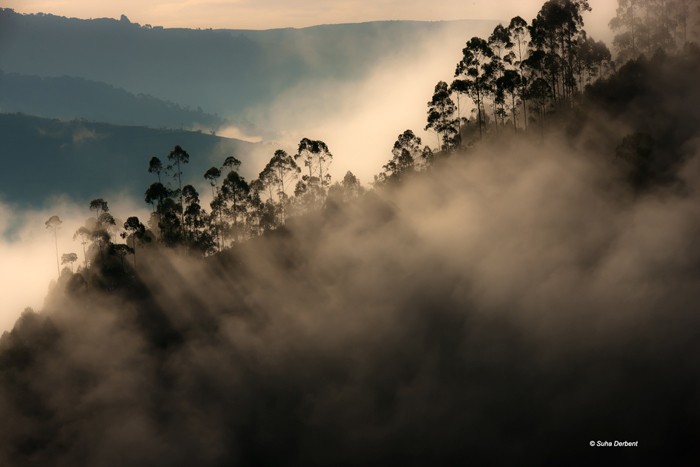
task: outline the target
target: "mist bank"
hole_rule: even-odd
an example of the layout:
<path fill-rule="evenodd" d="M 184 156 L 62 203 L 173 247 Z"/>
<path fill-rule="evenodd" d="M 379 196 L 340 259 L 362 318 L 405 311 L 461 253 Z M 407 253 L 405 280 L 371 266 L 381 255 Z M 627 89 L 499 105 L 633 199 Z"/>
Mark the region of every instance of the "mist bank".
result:
<path fill-rule="evenodd" d="M 583 465 L 608 460 L 697 461 L 693 441 L 698 436 L 698 314 L 700 271 L 696 240 L 700 229 L 699 158 L 688 158 L 677 176 L 689 190 L 659 188 L 641 197 L 620 181 L 626 173 L 601 155 L 552 137 L 545 142 L 520 140 L 453 157 L 391 189 L 372 192 L 351 203 L 329 203 L 323 212 L 292 220 L 283 228 L 203 261 L 160 249 L 141 251 L 134 277 L 123 282 L 98 271 L 86 287 L 69 276 L 52 292 L 41 314 L 26 313 L 1 341 L 3 418 L 16 421 L 2 427 L 0 457 L 5 465 L 19 465 L 25 460 L 56 465 L 297 465 L 408 465 L 477 463 L 542 465 L 549 462 Z M 639 440 L 638 448 L 613 451 L 589 448 L 589 440 Z"/>
<path fill-rule="evenodd" d="M 0 303 L 0 332 L 11 330 L 15 322 L 25 308 L 42 309 L 48 293 L 56 284 L 62 269 L 76 270 L 84 263 L 83 248 L 80 237 L 73 237 L 77 231 L 93 213 L 89 209 L 89 202 L 63 196 L 49 198 L 37 206 L 29 207 L 25 204 L 10 203 L 0 199 L 0 254 L 3 266 L 0 271 L 0 280 L 3 292 L 3 299 Z M 106 192 L 101 195 L 108 199 L 117 223 L 121 226 L 128 216 L 134 215 L 144 219 L 148 218 L 150 209 L 139 199 L 135 200 L 123 192 Z M 59 215 L 62 222 L 55 235 L 51 229 L 46 228 L 45 222 L 53 215 Z M 57 264 L 60 256 L 71 253 L 78 255 L 78 259 L 72 263 Z"/>

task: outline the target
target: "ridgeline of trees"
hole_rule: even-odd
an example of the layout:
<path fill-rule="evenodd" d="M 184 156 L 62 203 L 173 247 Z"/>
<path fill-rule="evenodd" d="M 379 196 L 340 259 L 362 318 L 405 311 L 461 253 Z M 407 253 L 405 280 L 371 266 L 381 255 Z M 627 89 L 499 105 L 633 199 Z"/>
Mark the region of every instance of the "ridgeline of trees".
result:
<path fill-rule="evenodd" d="M 373 180 L 376 189 L 387 189 L 415 173 L 427 171 L 435 161 L 471 147 L 484 139 L 507 135 L 542 135 L 548 122 L 582 121 L 580 109 L 592 103 L 602 107 L 625 94 L 621 88 L 632 87 L 641 66 L 646 74 L 653 73 L 647 58 L 637 56 L 654 50 L 656 62 L 669 61 L 665 54 L 684 50 L 686 55 L 698 52 L 689 41 L 695 34 L 699 8 L 684 1 L 645 1 L 621 0 L 611 27 L 620 32 L 615 41 L 619 59 L 614 63 L 606 45 L 589 37 L 584 28 L 582 15 L 591 8 L 586 0 L 548 0 L 530 23 L 516 16 L 506 25 L 497 25 L 488 38 L 474 37 L 467 41 L 451 82 L 438 81 L 428 105 L 426 130 L 435 132 L 437 145 L 434 149 L 409 129 L 398 135 L 391 151 L 392 156 Z M 124 222 L 111 216 L 106 200 L 94 199 L 89 208 L 96 213 L 73 236 L 82 245 L 83 261 L 77 272 L 87 271 L 97 260 L 101 267 L 123 275 L 136 268 L 136 251 L 158 245 L 182 249 L 198 256 L 210 256 L 245 241 L 284 227 L 288 219 L 355 199 L 366 191 L 351 171 L 339 182 L 333 183 L 329 170 L 334 155 L 323 141 L 302 138 L 294 156 L 279 148 L 255 180 L 248 181 L 240 173 L 241 161 L 231 154 L 219 167 L 211 167 L 202 175 L 212 188 L 209 209 L 203 206 L 195 186 L 183 182 L 191 155 L 178 145 L 163 158 L 153 157 L 147 166 L 155 181 L 145 190 L 145 201 L 153 210 L 145 223 L 133 215 Z M 682 157 L 659 154 L 657 141 L 648 131 L 634 131 L 618 140 L 613 153 L 624 164 L 632 186 L 640 188 L 669 180 Z M 66 252 L 59 259 L 72 272 L 78 255 Z M 55 215 L 46 224 L 56 233 L 61 220 Z M 471 109 L 468 118 L 461 114 L 466 107 Z M 616 71 L 616 65 L 635 58 Z M 58 244 L 55 259 L 59 265 Z M 679 148 L 682 138 L 672 148 Z M 114 243 L 120 237 L 125 243 Z"/>
<path fill-rule="evenodd" d="M 140 248 L 150 248 L 160 245 L 171 248 L 178 248 L 199 256 L 208 256 L 265 233 L 283 227 L 288 217 L 302 215 L 307 211 L 319 209 L 330 202 L 347 202 L 360 196 L 364 191 L 358 179 L 349 171 L 341 182 L 333 183 L 328 169 L 334 156 L 323 141 L 305 138 L 300 141 L 297 154 L 291 155 L 281 149 L 277 150 L 256 179 L 249 182 L 240 173 L 241 161 L 232 155 L 226 158 L 220 167 L 212 167 L 203 174 L 203 178 L 210 183 L 212 200 L 208 209 L 202 206 L 200 195 L 194 186 L 183 182 L 190 157 L 187 151 L 178 145 L 162 160 L 155 156 L 150 159 L 147 170 L 155 178 L 144 194 L 144 199 L 153 209 L 145 224 L 135 215 L 123 221 L 112 215 L 107 201 L 101 198 L 92 200 L 88 207 L 94 214 L 75 233 L 73 239 L 82 245 L 83 260 L 77 271 L 90 274 L 91 266 L 96 265 L 102 274 L 107 270 L 113 276 L 128 276 L 137 268 L 136 253 Z M 58 216 L 52 216 L 45 224 L 55 235 L 57 269 L 59 266 L 59 254 L 56 233 L 62 222 Z M 61 264 L 66 265 L 64 273 L 73 272 L 73 265 L 78 259 L 77 254 L 72 252 L 61 255 Z M 120 237 L 126 243 L 116 243 Z M 131 262 L 124 260 L 131 256 Z"/>
<path fill-rule="evenodd" d="M 550 0 L 544 4 L 537 16 L 528 24 L 522 17 L 515 17 L 506 25 L 499 24 L 488 38 L 473 37 L 466 44 L 456 68 L 452 84 L 440 80 L 429 104 L 427 129 L 435 131 L 438 136 L 438 151 L 449 152 L 474 143 L 475 135 L 481 140 L 485 134 L 503 132 L 510 126 L 513 132 L 524 131 L 533 123 L 543 129 L 547 116 L 560 109 L 571 106 L 581 95 L 587 85 L 609 72 L 611 67 L 611 55 L 605 44 L 590 37 L 583 28 L 583 14 L 591 9 L 586 0 Z M 473 104 L 470 116 L 462 116 L 462 97 L 467 97 Z"/>
<path fill-rule="evenodd" d="M 634 59 L 644 54 L 650 57 L 659 49 L 669 52 L 674 52 L 683 49 L 688 42 L 697 40 L 700 29 L 700 4 L 695 0 L 619 0 L 615 18 L 610 21 L 609 26 L 616 33 L 614 44 L 620 60 Z"/>

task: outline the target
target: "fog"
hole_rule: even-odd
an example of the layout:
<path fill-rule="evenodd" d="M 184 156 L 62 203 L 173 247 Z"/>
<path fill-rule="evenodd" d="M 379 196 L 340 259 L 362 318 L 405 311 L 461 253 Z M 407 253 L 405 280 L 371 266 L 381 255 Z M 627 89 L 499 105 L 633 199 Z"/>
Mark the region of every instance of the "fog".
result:
<path fill-rule="evenodd" d="M 287 229 L 251 242 L 233 252 L 203 261 L 165 252 L 149 252 L 138 273 L 144 285 L 129 294 L 90 295 L 54 293 L 44 310 L 50 324 L 27 315 L 17 329 L 34 337 L 32 364 L 7 380 L 3 411 L 17 423 L 5 427 L 0 457 L 13 466 L 15 449 L 27 449 L 39 463 L 50 458 L 53 465 L 326 465 L 339 461 L 344 465 L 485 463 L 541 465 L 548 459 L 586 466 L 605 455 L 587 446 L 590 439 L 639 441 L 641 448 L 604 454 L 621 462 L 632 459 L 692 459 L 690 437 L 697 429 L 691 388 L 697 388 L 697 316 L 692 305 L 700 300 L 697 241 L 700 224 L 700 194 L 693 188 L 682 194 L 663 189 L 638 197 L 620 183 L 621 169 L 604 157 L 553 137 L 506 142 L 437 164 L 432 171 L 389 191 L 371 193 L 361 200 L 291 221 Z M 688 187 L 697 187 L 700 162 L 692 157 L 679 174 Z M 41 400 L 36 413 L 22 409 Z"/>
<path fill-rule="evenodd" d="M 277 144 L 294 154 L 299 140 L 304 137 L 324 140 L 335 157 L 330 171 L 335 180 L 341 179 L 349 169 L 365 183 L 371 182 L 391 156 L 391 149 L 398 135 L 409 128 L 424 139 L 424 143 L 437 147 L 436 133 L 423 131 L 427 117 L 427 104 L 438 81 L 451 81 L 464 44 L 470 37 L 488 35 L 494 26 L 475 27 L 465 31 L 446 26 L 433 36 L 420 40 L 408 54 L 387 57 L 365 77 L 359 80 L 338 82 L 326 80 L 299 85 L 278 96 L 272 105 L 251 109 L 247 117 L 262 129 L 282 129 L 267 137 L 269 144 Z M 468 116 L 469 107 L 462 109 L 462 116 Z"/>
<path fill-rule="evenodd" d="M 425 125 L 427 103 L 438 80 L 450 80 L 466 39 L 475 35 L 487 35 L 491 29 L 460 31 L 447 27 L 434 37 L 423 38 L 415 46 L 411 55 L 390 56 L 360 80 L 339 82 L 323 80 L 307 85 L 301 85 L 278 97 L 272 105 L 253 109 L 248 116 L 264 132 L 261 136 L 248 129 L 233 125 L 218 129 L 217 134 L 253 142 L 265 141 L 244 164 L 240 171 L 250 180 L 257 176 L 277 148 L 283 148 L 294 155 L 299 140 L 304 137 L 325 140 L 335 157 L 330 170 L 335 180 L 340 180 L 349 169 L 368 185 L 391 156 L 391 149 L 398 134 L 409 128 L 424 137 L 425 143 L 435 145 L 435 136 L 422 130 Z M 56 279 L 55 250 L 52 234 L 45 229 L 44 222 L 52 215 L 58 215 L 64 222 L 58 233 L 59 254 L 76 252 L 82 263 L 82 246 L 71 238 L 76 230 L 90 214 L 87 208 L 89 200 L 61 200 L 45 200 L 46 209 L 30 210 L 0 203 L 0 252 L 2 256 L 3 284 L 7 284 L 6 298 L 0 304 L 0 330 L 8 330 L 25 307 L 41 309 L 50 281 Z M 113 210 L 115 216 L 124 219 L 139 212 L 148 213 L 140 192 L 101 195 L 108 202 L 119 199 L 125 209 Z M 202 206 L 208 207 L 210 191 L 201 175 L 186 172 L 187 181 L 196 186 L 202 196 Z M 95 137 L 94 133 L 87 132 L 73 136 L 81 140 Z"/>
<path fill-rule="evenodd" d="M 286 226 L 206 259 L 166 248 L 142 248 L 137 269 L 120 283 L 99 270 L 90 285 L 66 278 L 39 303 L 55 270 L 54 242 L 42 223 L 52 214 L 62 216 L 58 253 L 79 250 L 69 237 L 89 213 L 86 206 L 58 199 L 46 209 L 14 214 L 12 206 L 0 206 L 4 291 L 9 294 L 7 322 L 29 303 L 40 313 L 25 313 L 0 342 L 0 418 L 0 461 L 1 465 L 109 466 L 332 465 L 579 465 L 620 464 L 695 465 L 700 431 L 700 314 L 700 221 L 699 92 L 693 81 L 700 56 L 692 51 L 681 59 L 658 57 L 623 73 L 602 89 L 590 89 L 583 104 L 560 122 L 547 121 L 546 130 L 513 136 L 509 129 L 470 149 L 437 159 L 431 168 L 344 203 L 331 199 L 323 210 L 288 219 Z M 300 135 L 325 140 L 333 153 L 336 180 L 348 168 L 367 181 L 388 160 L 392 143 L 404 128 L 422 129 L 426 103 L 437 79 L 449 80 L 459 46 L 429 58 L 432 44 L 425 44 L 423 70 L 400 58 L 355 85 L 298 88 L 281 98 L 260 121 L 292 128 L 275 142 L 293 148 Z M 637 131 L 655 136 L 648 153 L 626 158 L 616 151 L 623 137 Z M 126 194 L 105 195 L 116 218 L 147 214 Z M 637 448 L 595 449 L 588 443 L 600 440 L 637 442 Z M 44 289 L 21 286 L 29 275 Z M 629 89 L 629 76 L 645 77 Z M 19 273 L 7 273 L 6 257 Z"/>
<path fill-rule="evenodd" d="M 293 154 L 300 139 L 304 137 L 323 140 L 335 156 L 330 172 L 337 181 L 349 170 L 366 183 L 370 183 L 391 156 L 391 149 L 398 135 L 410 128 L 429 146 L 437 147 L 436 133 L 425 131 L 428 102 L 438 81 L 452 82 L 456 65 L 462 57 L 462 50 L 468 40 L 475 36 L 487 38 L 499 20 L 505 24 L 518 14 L 529 22 L 537 14 L 542 1 L 507 9 L 509 16 L 494 20 L 492 24 L 462 30 L 448 24 L 429 37 L 419 37 L 410 54 L 388 56 L 362 79 L 350 81 L 319 80 L 298 85 L 276 97 L 272 104 L 251 109 L 246 112 L 246 118 L 256 125 L 262 135 L 252 135 L 232 126 L 217 131 L 222 136 L 238 137 L 248 141 L 263 140 L 274 146 L 279 146 Z M 586 30 L 596 38 L 610 40 L 611 36 L 607 23 L 615 14 L 614 2 L 590 1 L 592 11 L 585 13 Z M 462 95 L 460 113 L 467 118 L 474 105 Z M 266 161 L 257 160 L 260 170 Z"/>
<path fill-rule="evenodd" d="M 1 260 L 0 277 L 4 297 L 0 302 L 0 332 L 10 330 L 22 311 L 28 307 L 38 310 L 42 309 L 46 295 L 58 276 L 56 265 L 56 244 L 53 232 L 45 227 L 45 223 L 51 216 L 56 215 L 63 221 L 57 233 L 58 256 L 70 252 L 78 254 L 78 260 L 73 265 L 74 271 L 84 262 L 82 246 L 73 236 L 78 228 L 84 225 L 86 220 L 94 215 L 88 208 L 89 201 L 81 204 L 66 198 L 54 198 L 46 201 L 47 207 L 32 209 L 0 202 L 0 256 Z M 116 220 L 121 219 L 122 223 L 129 216 L 136 215 L 145 222 L 148 218 L 148 211 L 145 206 L 132 201 L 132 194 L 117 193 L 104 195 Z M 70 267 L 68 263 L 59 268 Z M 121 241 L 117 236 L 116 242 Z"/>

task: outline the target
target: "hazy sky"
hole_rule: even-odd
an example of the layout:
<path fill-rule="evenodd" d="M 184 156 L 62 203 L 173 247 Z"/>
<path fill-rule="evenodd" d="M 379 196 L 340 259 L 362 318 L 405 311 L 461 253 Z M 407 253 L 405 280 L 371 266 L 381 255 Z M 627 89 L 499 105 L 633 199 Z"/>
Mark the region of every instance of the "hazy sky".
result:
<path fill-rule="evenodd" d="M 117 2 L 101 0 L 6 0 L 5 6 L 23 13 L 41 12 L 80 18 L 117 17 L 124 13 L 134 22 L 170 27 L 233 28 L 267 29 L 281 27 L 300 27 L 318 24 L 397 19 L 430 20 L 465 19 L 500 19 L 507 20 L 518 14 L 530 21 L 545 0 L 301 0 L 148 0 L 122 0 Z M 587 23 L 589 32 L 599 37 L 605 34 L 608 20 L 614 15 L 616 0 L 589 0 L 594 10 Z"/>

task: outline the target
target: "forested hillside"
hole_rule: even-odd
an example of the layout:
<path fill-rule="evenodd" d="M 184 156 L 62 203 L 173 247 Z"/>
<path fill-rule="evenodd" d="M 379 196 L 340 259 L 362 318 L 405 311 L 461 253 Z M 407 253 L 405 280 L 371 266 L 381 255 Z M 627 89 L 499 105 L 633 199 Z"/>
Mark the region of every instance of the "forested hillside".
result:
<path fill-rule="evenodd" d="M 151 178 L 142 188 L 153 211 L 149 220 L 111 211 L 108 199 L 96 196 L 74 245 L 56 245 L 63 268 L 41 311 L 27 310 L 0 342 L 0 415 L 14 422 L 0 425 L 0 462 L 4 465 L 186 466 L 467 465 L 693 465 L 700 461 L 700 376 L 700 249 L 700 162 L 698 158 L 700 49 L 695 41 L 697 6 L 681 0 L 650 1 L 620 2 L 613 50 L 585 34 L 586 0 L 548 0 L 531 22 L 517 16 L 485 37 L 467 38 L 454 74 L 437 83 L 426 110 L 426 125 L 439 145 L 429 146 L 410 129 L 397 129 L 398 136 L 372 186 L 362 186 L 350 172 L 340 181 L 330 177 L 333 149 L 320 140 L 302 138 L 294 154 L 277 149 L 257 176 L 243 176 L 244 161 L 228 156 L 199 171 L 191 170 L 189 148 L 179 140 L 166 155 L 144 158 L 135 165 Z M 619 38 L 641 27 L 666 33 L 646 49 Z M 192 184 L 207 180 L 213 201 L 207 207 Z M 62 226 L 59 211 L 45 223 L 53 234 Z M 601 441 L 632 443 L 621 447 L 598 447 Z"/>

